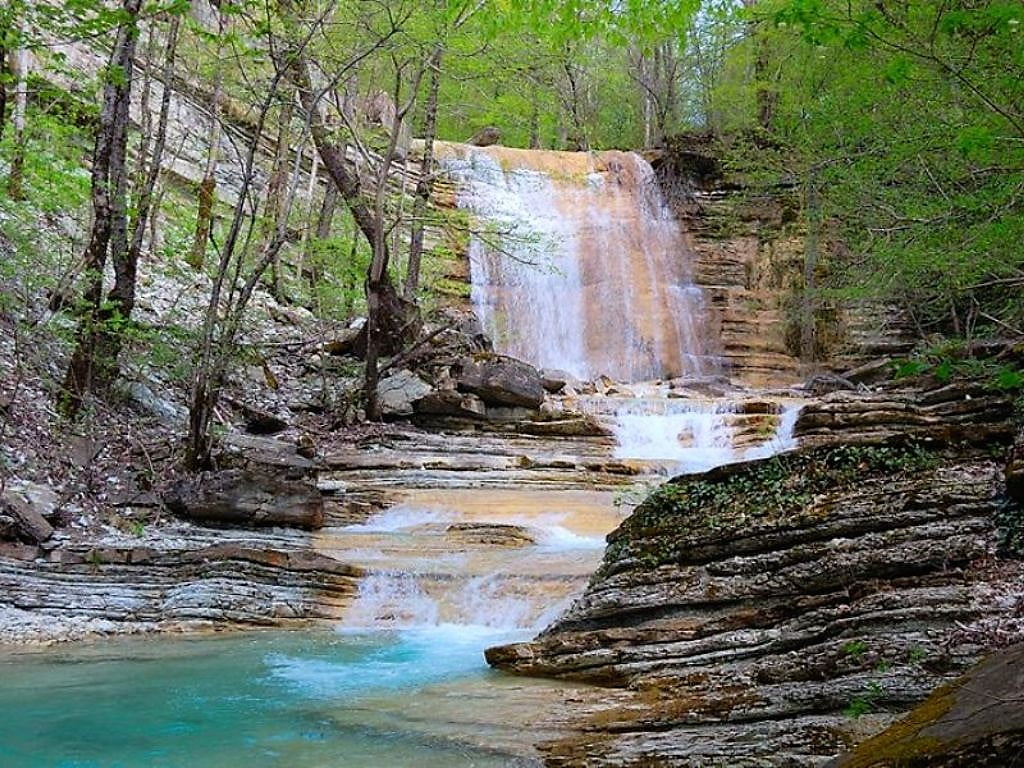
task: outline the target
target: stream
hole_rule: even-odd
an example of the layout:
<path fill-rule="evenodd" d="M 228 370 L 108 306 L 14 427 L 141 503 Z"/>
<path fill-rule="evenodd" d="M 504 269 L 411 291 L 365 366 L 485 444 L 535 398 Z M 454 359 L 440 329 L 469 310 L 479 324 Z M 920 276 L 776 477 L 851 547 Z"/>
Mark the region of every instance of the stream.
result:
<path fill-rule="evenodd" d="M 489 436 L 494 456 L 525 457 L 544 470 L 488 469 L 476 436 L 448 437 L 446 452 L 476 471 L 409 469 L 354 472 L 354 481 L 385 486 L 400 495 L 398 502 L 355 523 L 313 533 L 314 550 L 365 569 L 358 595 L 332 630 L 271 631 L 212 636 L 106 640 L 71 647 L 0 653 L 0 764 L 6 768 L 132 766 L 289 766 L 502 766 L 537 763 L 536 744 L 561 727 L 547 715 L 571 693 L 572 685 L 508 677 L 488 670 L 483 649 L 533 637 L 578 596 L 601 561 L 605 540 L 643 491 L 667 476 L 791 449 L 799 400 L 746 393 L 683 397 L 686 382 L 723 373 L 703 320 L 701 294 L 690 282 L 685 240 L 660 201 L 650 167 L 636 155 L 448 149 L 444 161 L 465 191 L 459 205 L 514 234 L 505 242 L 504 259 L 481 238 L 471 244 L 473 300 L 482 323 L 500 351 L 589 380 L 605 375 L 626 383 L 589 394 L 581 387 L 562 395 L 562 406 L 590 414 L 607 426 L 611 438 L 568 441 Z M 632 468 L 613 484 L 597 485 L 578 460 L 559 460 L 569 450 Z M 537 265 L 538 244 L 550 259 Z"/>

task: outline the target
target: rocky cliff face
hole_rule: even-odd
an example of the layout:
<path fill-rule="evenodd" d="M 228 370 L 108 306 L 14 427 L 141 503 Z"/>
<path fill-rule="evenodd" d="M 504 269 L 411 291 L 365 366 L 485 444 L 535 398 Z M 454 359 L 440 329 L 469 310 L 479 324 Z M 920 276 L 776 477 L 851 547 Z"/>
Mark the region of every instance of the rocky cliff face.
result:
<path fill-rule="evenodd" d="M 578 737 L 547 745 L 551 765 L 803 766 L 820 764 L 885 723 L 977 658 L 986 647 L 1024 636 L 1024 600 L 1019 591 L 1022 563 L 997 556 L 1007 500 L 1001 465 L 989 450 L 953 445 L 935 424 L 902 427 L 912 441 L 858 446 L 827 444 L 804 452 L 677 479 L 653 493 L 611 537 L 604 562 L 582 599 L 533 642 L 490 649 L 487 659 L 496 666 L 521 673 L 594 682 L 610 690 L 577 711 Z M 872 413 L 864 407 L 846 434 L 870 432 Z M 973 414 L 978 429 L 1000 431 L 1001 416 Z M 905 407 L 923 408 L 919 398 Z"/>
<path fill-rule="evenodd" d="M 807 267 L 801 191 L 791 179 L 780 179 L 775 185 L 753 184 L 736 172 L 725 172 L 716 156 L 719 152 L 710 136 L 686 136 L 677 138 L 668 149 L 649 154 L 667 199 L 687 232 L 695 256 L 694 281 L 705 293 L 713 332 L 721 341 L 723 354 L 736 381 L 751 386 L 780 386 L 796 383 L 811 369 L 826 367 L 841 371 L 867 358 L 905 351 L 912 340 L 905 320 L 896 307 L 847 303 L 843 306 L 819 304 L 814 307 L 815 325 L 814 354 L 802 360 L 798 322 Z M 817 280 L 826 270 L 830 250 L 836 247 L 825 238 L 819 262 L 809 268 Z"/>

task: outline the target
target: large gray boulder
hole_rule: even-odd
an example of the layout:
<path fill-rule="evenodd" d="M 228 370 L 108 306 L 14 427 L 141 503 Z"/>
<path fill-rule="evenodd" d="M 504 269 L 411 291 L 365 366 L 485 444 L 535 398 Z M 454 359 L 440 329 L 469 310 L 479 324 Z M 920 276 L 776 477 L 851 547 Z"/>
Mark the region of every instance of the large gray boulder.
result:
<path fill-rule="evenodd" d="M 322 527 L 324 518 L 323 501 L 318 489 L 301 482 L 287 481 L 242 470 L 227 470 L 222 472 L 208 473 L 178 482 L 163 497 L 164 504 L 177 516 L 200 523 L 252 526 L 280 526 L 316 529 Z"/>
<path fill-rule="evenodd" d="M 545 391 L 539 371 L 528 363 L 509 357 L 495 355 L 476 359 L 466 359 L 458 367 L 455 373 L 455 377 L 458 389 L 475 394 L 489 405 L 521 406 L 527 408 L 538 408 L 544 401 Z"/>
<path fill-rule="evenodd" d="M 417 401 L 431 393 L 433 388 L 419 377 L 410 371 L 403 369 L 380 381 L 378 385 L 378 397 L 382 415 L 386 417 L 400 417 L 409 416 L 414 413 L 414 405 Z"/>

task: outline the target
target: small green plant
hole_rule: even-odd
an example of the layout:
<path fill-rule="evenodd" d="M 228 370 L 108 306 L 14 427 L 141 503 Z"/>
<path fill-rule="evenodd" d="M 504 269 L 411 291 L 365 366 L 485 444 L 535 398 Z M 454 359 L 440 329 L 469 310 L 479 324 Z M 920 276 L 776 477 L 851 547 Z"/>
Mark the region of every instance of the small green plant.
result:
<path fill-rule="evenodd" d="M 145 525 L 143 521 L 139 520 L 131 520 L 128 525 L 129 531 L 133 536 L 140 538 L 145 535 Z"/>
<path fill-rule="evenodd" d="M 929 655 L 926 649 L 920 646 L 913 646 L 908 649 L 907 657 L 909 664 L 918 664 L 924 660 Z"/>
<path fill-rule="evenodd" d="M 868 648 L 867 644 L 862 640 L 857 640 L 847 643 L 843 648 L 843 652 L 855 660 L 860 658 L 863 654 L 867 652 Z"/>
<path fill-rule="evenodd" d="M 883 693 L 882 685 L 877 681 L 873 681 L 868 686 L 866 690 L 861 694 L 855 697 L 843 711 L 843 714 L 852 718 L 857 718 L 874 710 L 876 703 Z"/>

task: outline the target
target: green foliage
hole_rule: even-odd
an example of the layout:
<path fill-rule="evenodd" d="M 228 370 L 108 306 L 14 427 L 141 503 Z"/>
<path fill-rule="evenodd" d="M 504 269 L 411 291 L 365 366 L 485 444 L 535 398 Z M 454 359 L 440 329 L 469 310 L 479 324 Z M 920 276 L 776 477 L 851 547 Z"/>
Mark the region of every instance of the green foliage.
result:
<path fill-rule="evenodd" d="M 765 181 L 814 173 L 820 182 L 822 218 L 849 255 L 831 264 L 829 284 L 848 298 L 874 298 L 899 304 L 911 312 L 924 332 L 1018 334 L 1024 317 L 1020 275 L 1024 260 L 1019 244 L 1024 236 L 1024 208 L 1019 181 L 1024 162 L 1024 118 L 1018 109 L 1024 94 L 1024 5 L 991 0 L 965 5 L 929 0 L 898 5 L 830 0 L 761 0 L 741 18 L 757 32 L 731 48 L 715 90 L 714 127 L 737 136 L 729 145 L 732 164 L 754 169 Z M 759 106 L 766 100 L 772 104 L 770 125 L 759 125 Z"/>
<path fill-rule="evenodd" d="M 855 640 L 848 643 L 843 647 L 843 652 L 850 656 L 851 658 L 856 659 L 860 658 L 868 649 L 867 644 L 862 640 Z"/>
<path fill-rule="evenodd" d="M 1024 391 L 1024 371 L 1012 364 L 1008 364 L 997 359 L 973 356 L 957 339 L 944 344 L 924 350 L 911 358 L 893 361 L 892 368 L 895 379 L 912 379 L 923 376 L 931 376 L 943 384 L 956 378 L 977 380 L 993 391 L 1015 393 Z"/>
<path fill-rule="evenodd" d="M 843 714 L 852 718 L 857 718 L 869 713 L 875 709 L 877 701 L 881 698 L 884 692 L 881 684 L 877 681 L 872 681 L 862 693 L 853 699 L 847 707 L 843 710 Z"/>

